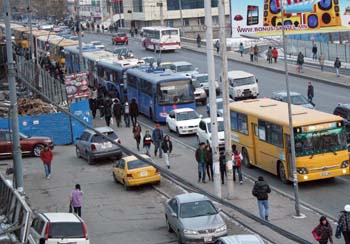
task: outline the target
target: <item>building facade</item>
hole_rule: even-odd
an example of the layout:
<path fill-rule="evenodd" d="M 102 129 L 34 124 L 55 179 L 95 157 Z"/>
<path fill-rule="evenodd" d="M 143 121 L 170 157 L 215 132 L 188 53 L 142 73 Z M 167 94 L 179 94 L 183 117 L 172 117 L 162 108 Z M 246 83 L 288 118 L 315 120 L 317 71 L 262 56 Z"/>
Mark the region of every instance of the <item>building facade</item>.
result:
<path fill-rule="evenodd" d="M 163 19 L 164 25 L 168 26 L 181 28 L 183 33 L 187 36 L 192 37 L 199 33 L 205 32 L 205 23 L 204 0 L 124 0 L 124 16 L 126 27 L 139 29 L 146 26 L 156 26 L 161 24 L 161 20 Z M 212 16 L 214 37 L 218 37 L 219 20 L 218 19 L 218 0 L 211 0 L 212 8 Z M 229 16 L 230 12 L 229 0 L 225 0 L 225 12 L 226 22 L 228 27 L 227 30 L 230 30 L 230 20 Z"/>

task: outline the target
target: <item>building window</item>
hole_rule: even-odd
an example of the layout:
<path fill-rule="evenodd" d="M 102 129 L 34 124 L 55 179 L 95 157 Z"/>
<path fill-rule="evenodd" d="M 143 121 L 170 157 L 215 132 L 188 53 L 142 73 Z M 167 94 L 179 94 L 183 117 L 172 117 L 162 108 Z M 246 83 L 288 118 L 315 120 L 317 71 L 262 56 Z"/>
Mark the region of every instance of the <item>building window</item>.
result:
<path fill-rule="evenodd" d="M 198 25 L 204 25 L 205 23 L 205 17 L 198 17 Z"/>
<path fill-rule="evenodd" d="M 213 25 L 218 25 L 219 23 L 219 21 L 218 16 L 213 16 L 212 19 Z"/>
<path fill-rule="evenodd" d="M 166 21 L 166 26 L 170 27 L 174 27 L 174 20 L 173 19 L 169 19 L 167 20 Z"/>
<path fill-rule="evenodd" d="M 143 0 L 133 0 L 133 11 L 136 12 L 143 12 Z"/>
<path fill-rule="evenodd" d="M 189 26 L 190 24 L 190 19 L 186 18 L 187 19 L 183 19 L 183 26 Z"/>
<path fill-rule="evenodd" d="M 204 8 L 204 0 L 194 0 L 196 1 L 190 0 L 167 0 L 167 9 L 168 11 L 175 10 L 180 10 L 180 2 L 178 1 L 181 1 L 181 7 L 183 10 L 188 9 L 197 9 Z M 211 0 L 212 7 L 218 7 L 218 0 Z"/>

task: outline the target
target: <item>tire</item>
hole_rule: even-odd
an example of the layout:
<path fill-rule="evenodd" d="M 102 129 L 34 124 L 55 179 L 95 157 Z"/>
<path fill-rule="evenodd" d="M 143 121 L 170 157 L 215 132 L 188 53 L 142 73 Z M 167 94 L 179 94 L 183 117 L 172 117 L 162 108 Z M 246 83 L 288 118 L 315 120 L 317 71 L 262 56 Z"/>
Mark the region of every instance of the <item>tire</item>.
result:
<path fill-rule="evenodd" d="M 167 229 L 169 233 L 173 233 L 174 232 L 170 225 L 170 224 L 166 215 L 166 221 Z"/>
<path fill-rule="evenodd" d="M 76 148 L 76 156 L 77 158 L 81 158 L 80 150 L 77 146 Z"/>
<path fill-rule="evenodd" d="M 149 117 L 152 122 L 153 120 L 153 113 L 152 108 L 149 108 Z"/>
<path fill-rule="evenodd" d="M 89 153 L 87 153 L 87 157 L 86 158 L 89 165 L 93 165 L 94 163 L 93 159 Z"/>
<path fill-rule="evenodd" d="M 287 184 L 288 184 L 289 181 L 288 180 L 286 176 L 286 173 L 284 165 L 282 162 L 279 162 L 278 165 L 278 174 L 280 179 L 282 183 Z"/>
<path fill-rule="evenodd" d="M 250 163 L 249 155 L 247 151 L 245 150 L 247 149 L 243 149 L 242 151 L 243 161 L 243 165 L 244 163 L 245 167 L 250 168 L 252 168 L 252 165 Z"/>
<path fill-rule="evenodd" d="M 119 182 L 116 177 L 113 171 L 112 175 L 113 173 L 113 178 L 116 184 L 117 183 L 118 185 Z"/>
<path fill-rule="evenodd" d="M 42 144 L 36 144 L 33 148 L 33 152 L 32 152 L 35 157 L 40 157 L 41 152 L 44 148 L 45 146 Z"/>
<path fill-rule="evenodd" d="M 177 238 L 178 244 L 183 244 L 182 238 L 179 230 L 177 232 Z"/>

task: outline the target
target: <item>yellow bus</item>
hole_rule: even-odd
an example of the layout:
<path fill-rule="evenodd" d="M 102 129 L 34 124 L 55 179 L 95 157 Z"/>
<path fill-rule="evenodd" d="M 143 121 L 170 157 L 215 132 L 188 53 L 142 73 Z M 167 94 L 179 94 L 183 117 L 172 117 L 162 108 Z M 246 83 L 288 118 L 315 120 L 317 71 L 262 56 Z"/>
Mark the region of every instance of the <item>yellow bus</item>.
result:
<path fill-rule="evenodd" d="M 236 102 L 230 104 L 231 132 L 231 137 L 232 143 L 242 152 L 243 158 L 243 164 L 248 167 L 254 166 L 262 169 L 280 177 L 281 181 L 285 183 L 293 180 L 292 168 L 288 108 L 288 104 L 270 99 L 265 98 L 263 99 L 255 99 Z M 349 175 L 349 158 L 347 150 L 346 135 L 343 119 L 341 117 L 296 105 L 292 105 L 292 114 L 295 139 L 296 164 L 298 181 L 302 182 L 335 177 Z"/>

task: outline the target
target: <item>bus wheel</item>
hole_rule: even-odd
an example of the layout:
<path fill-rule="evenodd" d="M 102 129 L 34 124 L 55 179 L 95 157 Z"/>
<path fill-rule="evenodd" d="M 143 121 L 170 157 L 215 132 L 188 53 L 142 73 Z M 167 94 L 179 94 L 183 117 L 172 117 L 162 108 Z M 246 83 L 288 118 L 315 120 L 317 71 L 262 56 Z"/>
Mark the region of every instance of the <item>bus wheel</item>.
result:
<path fill-rule="evenodd" d="M 245 150 L 247 149 L 243 149 L 242 151 L 243 161 L 243 165 L 244 163 L 245 167 L 250 168 L 252 168 L 252 165 L 250 163 L 249 155 L 247 151 Z"/>
<path fill-rule="evenodd" d="M 154 121 L 153 120 L 153 115 L 152 108 L 150 108 L 149 111 L 149 116 L 150 120 Z"/>
<path fill-rule="evenodd" d="M 278 174 L 282 183 L 286 184 L 288 183 L 288 179 L 286 177 L 286 171 L 283 163 L 279 161 L 278 164 Z"/>

